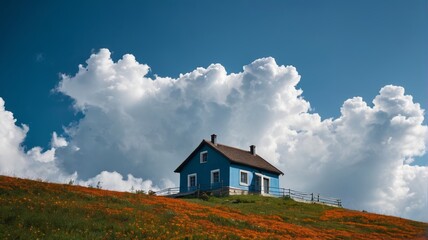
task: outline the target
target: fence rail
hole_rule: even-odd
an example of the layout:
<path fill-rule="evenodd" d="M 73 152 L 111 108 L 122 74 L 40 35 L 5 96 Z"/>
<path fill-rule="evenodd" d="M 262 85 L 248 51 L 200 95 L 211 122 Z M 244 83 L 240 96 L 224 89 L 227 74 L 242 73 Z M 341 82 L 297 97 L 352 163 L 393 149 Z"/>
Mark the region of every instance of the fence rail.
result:
<path fill-rule="evenodd" d="M 289 197 L 294 200 L 299 201 L 314 203 L 324 204 L 333 206 L 342 207 L 341 199 L 323 196 L 319 194 L 304 192 L 291 189 L 270 187 L 267 189 L 267 192 L 262 191 L 261 189 L 251 185 L 244 189 L 240 189 L 250 193 L 255 194 L 260 194 L 277 197 Z M 167 188 L 156 192 L 156 195 L 161 196 L 176 196 L 185 195 L 203 192 L 207 192 L 216 191 L 220 193 L 227 193 L 232 187 L 228 186 L 224 186 L 223 183 L 214 183 L 216 184 L 202 185 L 200 184 L 196 186 L 188 187 L 180 191 L 180 187 L 171 188 Z"/>
<path fill-rule="evenodd" d="M 341 199 L 323 196 L 319 194 L 297 191 L 297 190 L 281 188 L 279 188 L 271 191 L 274 193 L 272 195 L 278 196 L 289 197 L 295 200 L 316 203 L 326 204 L 334 206 L 342 207 L 342 204 Z"/>
<path fill-rule="evenodd" d="M 169 188 L 163 189 L 159 191 L 156 192 L 156 195 L 161 196 L 165 196 L 177 194 L 180 192 L 180 188 L 179 187 L 175 187 L 173 188 Z"/>

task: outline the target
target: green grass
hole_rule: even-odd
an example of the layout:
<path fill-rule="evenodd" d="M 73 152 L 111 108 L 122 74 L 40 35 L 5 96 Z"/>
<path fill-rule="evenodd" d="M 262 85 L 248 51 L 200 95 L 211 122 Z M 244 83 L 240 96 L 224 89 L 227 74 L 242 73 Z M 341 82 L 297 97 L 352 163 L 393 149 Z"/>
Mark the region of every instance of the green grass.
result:
<path fill-rule="evenodd" d="M 308 225 L 306 219 L 310 219 L 315 220 L 319 218 L 325 210 L 334 209 L 334 207 L 324 205 L 303 203 L 297 202 L 289 198 L 283 198 L 265 197 L 257 195 L 238 195 L 240 196 L 216 197 L 210 197 L 208 201 L 193 198 L 191 199 L 185 199 L 185 201 L 211 206 L 222 206 L 237 210 L 245 214 L 272 215 L 276 215 L 291 223 L 305 226 Z"/>
<path fill-rule="evenodd" d="M 256 195 L 236 195 L 238 196 L 216 197 L 209 197 L 208 200 L 204 200 L 193 198 L 188 198 L 184 201 L 215 207 L 221 206 L 237 210 L 245 214 L 270 215 L 275 215 L 280 217 L 286 222 L 300 226 L 321 229 L 339 230 L 356 232 L 357 233 L 368 234 L 376 232 L 379 233 L 384 233 L 389 231 L 387 230 L 376 229 L 363 226 L 358 226 L 345 223 L 359 223 L 366 222 L 371 225 L 378 227 L 384 227 L 390 230 L 400 228 L 400 226 L 385 222 L 367 219 L 364 216 L 346 217 L 334 220 L 324 221 L 319 220 L 326 210 L 333 210 L 338 208 L 326 205 L 297 202 L 287 197 L 283 198 L 267 197 Z M 420 223 L 417 223 L 417 227 L 421 227 Z"/>
<path fill-rule="evenodd" d="M 417 236 L 422 236 L 428 225 L 424 223 L 379 215 L 339 209 L 324 205 L 300 203 L 287 198 L 276 198 L 248 195 L 221 197 L 210 197 L 206 200 L 196 199 L 171 199 L 140 194 L 122 193 L 91 189 L 75 186 L 55 184 L 5 177 L 0 176 L 0 239 L 172 239 L 193 239 L 224 238 L 228 239 L 255 238 L 271 239 L 286 238 L 317 238 L 362 239 L 372 238 L 389 239 L 410 239 Z M 334 213 L 330 219 L 327 213 Z"/>

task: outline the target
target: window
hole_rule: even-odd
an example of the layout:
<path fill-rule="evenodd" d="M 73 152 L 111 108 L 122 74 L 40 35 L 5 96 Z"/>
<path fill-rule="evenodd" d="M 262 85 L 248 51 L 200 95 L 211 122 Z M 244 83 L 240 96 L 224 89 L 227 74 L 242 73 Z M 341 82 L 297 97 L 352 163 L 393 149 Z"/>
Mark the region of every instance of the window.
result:
<path fill-rule="evenodd" d="M 249 184 L 249 173 L 248 171 L 240 170 L 240 185 L 244 185 L 248 186 Z"/>
<path fill-rule="evenodd" d="M 212 170 L 211 173 L 211 184 L 215 183 L 219 183 L 220 181 L 220 170 L 218 169 L 214 170 Z"/>
<path fill-rule="evenodd" d="M 200 163 L 205 163 L 207 162 L 208 152 L 206 151 L 204 151 L 200 153 Z"/>
<path fill-rule="evenodd" d="M 188 185 L 189 189 L 191 187 L 196 187 L 197 181 L 197 174 L 195 173 L 193 174 L 189 174 L 188 177 Z"/>

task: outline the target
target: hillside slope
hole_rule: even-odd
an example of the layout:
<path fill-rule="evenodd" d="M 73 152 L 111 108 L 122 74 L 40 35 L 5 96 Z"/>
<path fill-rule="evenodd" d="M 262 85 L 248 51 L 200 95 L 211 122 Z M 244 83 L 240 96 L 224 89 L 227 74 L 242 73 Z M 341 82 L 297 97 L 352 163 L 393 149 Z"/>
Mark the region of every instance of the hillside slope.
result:
<path fill-rule="evenodd" d="M 115 192 L 77 186 L 54 184 L 8 177 L 0 176 L 0 239 L 146 239 L 216 238 L 237 239 L 241 238 L 316 239 L 427 239 L 428 224 L 398 218 L 312 204 L 299 203 L 289 199 L 271 198 L 256 196 L 240 196 L 221 198 L 211 198 L 207 201 L 196 199 L 172 199 L 141 194 Z"/>

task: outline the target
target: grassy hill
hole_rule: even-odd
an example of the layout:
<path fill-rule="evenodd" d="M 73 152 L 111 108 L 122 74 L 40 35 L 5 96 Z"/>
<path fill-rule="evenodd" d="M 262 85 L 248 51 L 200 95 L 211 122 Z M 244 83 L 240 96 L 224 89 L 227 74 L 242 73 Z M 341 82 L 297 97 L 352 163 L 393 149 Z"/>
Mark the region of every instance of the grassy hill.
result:
<path fill-rule="evenodd" d="M 235 239 L 244 238 L 279 239 L 427 239 L 428 224 L 399 218 L 312 204 L 299 203 L 289 199 L 254 196 L 239 196 L 220 198 L 210 198 L 206 201 L 198 199 L 172 199 L 141 194 L 115 192 L 77 186 L 57 184 L 0 176 L 0 239 L 168 239 L 201 239 L 212 238 Z"/>

